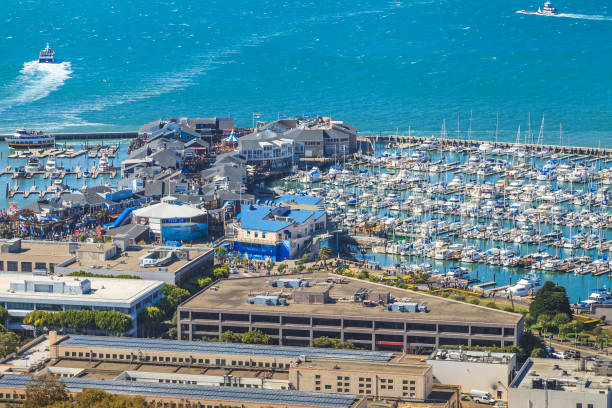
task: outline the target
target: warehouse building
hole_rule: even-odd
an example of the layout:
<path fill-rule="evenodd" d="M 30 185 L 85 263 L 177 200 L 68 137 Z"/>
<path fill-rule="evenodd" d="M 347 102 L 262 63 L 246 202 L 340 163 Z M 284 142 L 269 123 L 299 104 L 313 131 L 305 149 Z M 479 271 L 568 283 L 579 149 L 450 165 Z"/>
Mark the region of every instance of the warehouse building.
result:
<path fill-rule="evenodd" d="M 210 337 L 218 337 L 228 329 L 238 334 L 256 328 L 269 335 L 277 344 L 307 346 L 316 338 L 324 336 L 352 342 L 358 347 L 373 350 L 381 350 L 429 352 L 440 346 L 498 346 L 517 345 L 523 330 L 523 315 L 502 311 L 352 278 L 340 279 L 337 275 L 316 273 L 288 277 L 305 282 L 297 284 L 280 283 L 278 278 L 263 277 L 245 278 L 218 281 L 181 304 L 178 309 L 178 332 L 181 339 L 194 340 Z"/>

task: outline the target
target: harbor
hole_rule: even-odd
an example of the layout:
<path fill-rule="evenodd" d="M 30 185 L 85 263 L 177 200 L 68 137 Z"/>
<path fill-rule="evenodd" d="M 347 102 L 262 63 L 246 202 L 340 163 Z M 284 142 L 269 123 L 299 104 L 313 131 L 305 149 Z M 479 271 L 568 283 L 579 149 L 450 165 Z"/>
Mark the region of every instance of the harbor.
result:
<path fill-rule="evenodd" d="M 44 148 L 35 148 L 14 150 L 8 148 L 5 143 L 0 143 L 0 160 L 6 163 L 6 167 L 0 170 L 0 185 L 4 190 L 4 194 L 0 194 L 0 208 L 8 208 L 14 204 L 21 208 L 39 199 L 48 198 L 84 188 L 85 186 L 106 185 L 115 185 L 119 177 L 121 161 L 127 158 L 128 139 L 92 140 L 75 140 L 58 142 L 55 146 Z"/>
<path fill-rule="evenodd" d="M 325 211 L 348 241 L 354 240 L 352 251 L 356 259 L 364 257 L 367 264 L 392 267 L 399 276 L 416 273 L 442 277 L 446 285 L 454 279 L 446 279 L 451 269 L 462 267 L 466 275 L 460 286 L 470 283 L 472 290 L 501 293 L 524 277 L 534 277 L 539 281 L 552 280 L 565 286 L 572 301 L 577 302 L 586 298 L 593 290 L 610 285 L 612 266 L 608 259 L 612 241 L 612 217 L 609 211 L 612 154 L 609 150 L 563 146 L 553 147 L 524 143 L 506 143 L 439 138 L 389 137 L 367 137 L 372 148 L 367 153 L 359 152 L 349 159 L 340 159 L 327 169 L 309 168 L 302 164 L 300 172 L 282 179 L 273 190 L 278 194 L 305 194 L 323 197 Z"/>

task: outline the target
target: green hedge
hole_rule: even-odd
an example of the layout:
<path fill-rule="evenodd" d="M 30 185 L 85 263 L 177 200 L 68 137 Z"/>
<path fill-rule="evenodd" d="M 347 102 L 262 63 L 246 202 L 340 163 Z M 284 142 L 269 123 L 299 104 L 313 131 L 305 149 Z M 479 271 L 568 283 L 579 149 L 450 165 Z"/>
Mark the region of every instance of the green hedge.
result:
<path fill-rule="evenodd" d="M 59 328 L 88 329 L 93 329 L 102 330 L 115 333 L 124 333 L 128 331 L 132 328 L 133 324 L 131 317 L 120 312 L 114 311 L 82 310 L 70 310 L 59 312 L 49 312 L 41 310 L 37 310 L 27 314 L 24 319 L 24 323 L 38 327 Z"/>

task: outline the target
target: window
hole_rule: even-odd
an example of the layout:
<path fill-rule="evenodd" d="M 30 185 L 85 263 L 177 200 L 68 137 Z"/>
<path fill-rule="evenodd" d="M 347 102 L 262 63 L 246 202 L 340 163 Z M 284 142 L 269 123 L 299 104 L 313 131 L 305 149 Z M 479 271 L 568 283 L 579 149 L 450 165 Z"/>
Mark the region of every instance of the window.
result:
<path fill-rule="evenodd" d="M 32 272 L 32 263 L 30 262 L 22 262 L 21 264 L 22 272 Z"/>
<path fill-rule="evenodd" d="M 327 390 L 331 390 L 331 385 L 325 385 L 325 389 Z"/>
<path fill-rule="evenodd" d="M 594 408 L 593 404 L 587 404 L 587 408 Z"/>
<path fill-rule="evenodd" d="M 576 408 L 582 408 L 582 403 L 576 403 Z"/>
<path fill-rule="evenodd" d="M 17 272 L 18 270 L 18 262 L 14 261 L 7 261 L 7 270 L 10 272 Z"/>

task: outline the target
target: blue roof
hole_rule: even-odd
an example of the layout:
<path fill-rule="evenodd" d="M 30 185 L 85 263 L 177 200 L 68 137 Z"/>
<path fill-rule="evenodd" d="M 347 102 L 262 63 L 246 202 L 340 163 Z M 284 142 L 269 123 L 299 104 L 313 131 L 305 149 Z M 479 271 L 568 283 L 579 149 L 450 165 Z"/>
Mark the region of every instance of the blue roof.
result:
<path fill-rule="evenodd" d="M 292 218 L 298 224 L 303 223 L 315 214 L 313 210 L 295 209 L 288 207 L 279 207 L 255 205 L 243 206 L 240 216 L 242 229 L 248 229 L 275 232 L 292 225 L 292 222 L 269 219 L 264 218 L 275 215 Z M 320 210 L 318 213 L 322 213 Z"/>
<path fill-rule="evenodd" d="M 392 358 L 393 354 L 388 352 L 377 352 L 360 350 L 302 347 L 263 345 L 239 344 L 212 342 L 173 340 L 163 340 L 122 337 L 90 336 L 71 336 L 61 342 L 62 345 L 76 347 L 93 348 L 97 347 L 139 351 L 166 351 L 192 353 L 211 354 L 245 355 L 252 356 L 272 356 L 280 358 L 297 358 L 302 355 L 312 358 L 321 358 L 347 360 L 382 361 L 387 362 Z"/>
<path fill-rule="evenodd" d="M 143 382 L 112 380 L 100 380 L 77 378 L 59 378 L 65 383 L 68 390 L 72 392 L 79 392 L 85 389 L 102 389 L 110 393 L 115 394 L 177 398 L 200 400 L 229 401 L 234 402 L 249 402 L 259 404 L 274 404 L 342 408 L 348 408 L 356 401 L 356 396 L 348 394 L 306 393 L 306 392 L 244 388 L 204 386 L 200 385 L 189 385 Z M 0 388 L 7 388 L 24 389 L 31 380 L 31 376 L 21 375 L 5 375 L 0 378 Z"/>
<path fill-rule="evenodd" d="M 324 200 L 319 197 L 308 196 L 294 195 L 284 195 L 275 200 L 278 203 L 291 203 L 291 202 L 302 205 L 318 205 Z"/>

